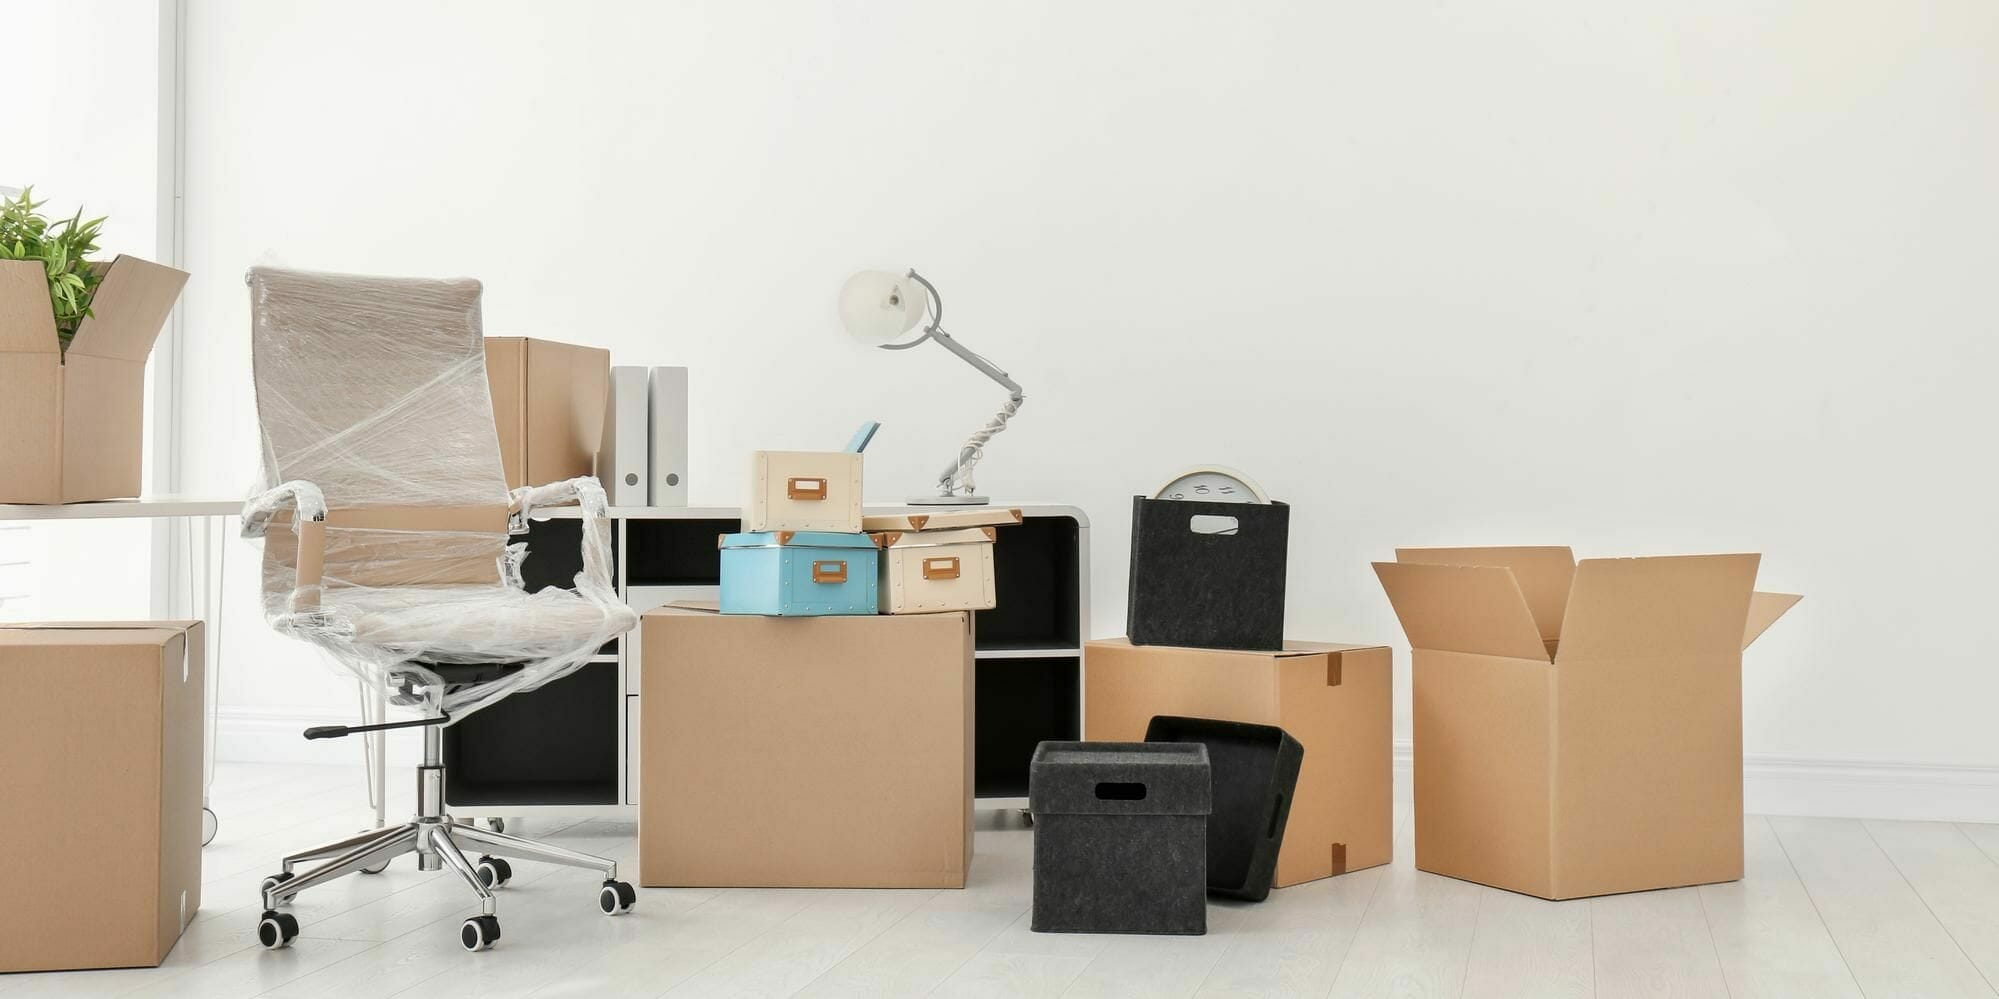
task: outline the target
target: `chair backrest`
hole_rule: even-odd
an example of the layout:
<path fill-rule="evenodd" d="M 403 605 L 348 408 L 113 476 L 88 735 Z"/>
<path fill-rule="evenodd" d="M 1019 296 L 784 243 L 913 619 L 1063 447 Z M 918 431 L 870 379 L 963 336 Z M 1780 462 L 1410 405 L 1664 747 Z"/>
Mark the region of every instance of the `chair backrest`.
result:
<path fill-rule="evenodd" d="M 260 268 L 250 270 L 253 376 L 261 438 L 263 487 L 300 479 L 319 487 L 330 511 L 418 510 L 416 522 L 437 525 L 437 530 L 328 529 L 326 584 L 372 586 L 496 582 L 506 541 L 505 514 L 509 501 L 485 368 L 478 281 L 369 277 Z M 274 524 L 266 543 L 266 569 L 287 567 L 295 554 L 296 538 L 285 524 Z M 266 571 L 266 597 L 278 582 Z"/>

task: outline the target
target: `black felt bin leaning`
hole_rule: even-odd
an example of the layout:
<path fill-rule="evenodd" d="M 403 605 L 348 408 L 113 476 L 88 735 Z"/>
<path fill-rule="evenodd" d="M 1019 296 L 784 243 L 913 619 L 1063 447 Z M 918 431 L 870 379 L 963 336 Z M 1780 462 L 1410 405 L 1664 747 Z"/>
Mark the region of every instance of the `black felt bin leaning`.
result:
<path fill-rule="evenodd" d="M 1303 744 L 1279 727 L 1223 720 L 1157 715 L 1149 723 L 1145 738 L 1148 743 L 1197 743 L 1207 747 L 1211 776 L 1211 810 L 1206 829 L 1206 880 L 1210 893 L 1251 901 L 1264 901 L 1271 889 L 1284 831 L 1304 754 Z"/>
<path fill-rule="evenodd" d="M 1128 593 L 1128 639 L 1134 644 L 1277 652 L 1282 648 L 1288 538 L 1288 505 L 1280 503 L 1259 504 L 1150 499 L 1134 497 Z"/>
<path fill-rule="evenodd" d="M 1039 743 L 1030 765 L 1030 805 L 1035 820 L 1031 930 L 1038 932 L 1075 932 L 1194 935 L 1206 933 L 1205 842 L 1211 783 L 1207 748 L 1201 744 L 1050 742 Z"/>

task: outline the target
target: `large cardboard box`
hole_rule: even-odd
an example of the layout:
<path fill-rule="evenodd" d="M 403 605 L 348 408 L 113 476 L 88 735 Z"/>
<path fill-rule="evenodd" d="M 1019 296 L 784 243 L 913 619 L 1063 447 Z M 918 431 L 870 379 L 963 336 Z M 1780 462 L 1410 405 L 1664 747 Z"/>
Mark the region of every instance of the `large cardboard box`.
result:
<path fill-rule="evenodd" d="M 963 888 L 972 853 L 973 735 L 972 633 L 968 614 L 795 618 L 721 615 L 708 608 L 677 603 L 646 613 L 642 619 L 640 879 L 645 886 Z"/>
<path fill-rule="evenodd" d="M 485 342 L 487 371 L 507 484 L 511 488 L 545 484 L 595 474 L 596 455 L 601 445 L 609 387 L 610 358 L 608 350 L 530 338 L 486 337 Z"/>
<path fill-rule="evenodd" d="M 1743 876 L 1741 653 L 1800 597 L 1753 591 L 1760 557 L 1755 554 L 1575 560 L 1568 548 L 1398 549 L 1398 561 L 1374 566 L 1414 649 L 1413 678 L 1416 866 L 1424 870 L 1555 900 L 1735 880 Z"/>
<path fill-rule="evenodd" d="M 52 504 L 138 496 L 141 489 L 146 359 L 188 276 L 176 269 L 123 255 L 98 268 L 104 276 L 67 351 L 60 346 L 43 266 L 39 261 L 0 261 L 0 468 L 0 503 Z"/>
<path fill-rule="evenodd" d="M 1153 716 L 1170 715 L 1278 725 L 1305 747 L 1273 884 L 1284 887 L 1387 863 L 1392 857 L 1391 652 L 1387 647 L 1286 641 L 1283 651 L 1257 652 L 1132 645 L 1123 638 L 1086 643 L 1084 738 L 1094 741 L 1142 741 Z"/>
<path fill-rule="evenodd" d="M 0 972 L 156 966 L 166 957 L 200 906 L 203 754 L 203 629 L 197 620 L 123 623 L 16 624 L 0 627 L 0 837 Z"/>

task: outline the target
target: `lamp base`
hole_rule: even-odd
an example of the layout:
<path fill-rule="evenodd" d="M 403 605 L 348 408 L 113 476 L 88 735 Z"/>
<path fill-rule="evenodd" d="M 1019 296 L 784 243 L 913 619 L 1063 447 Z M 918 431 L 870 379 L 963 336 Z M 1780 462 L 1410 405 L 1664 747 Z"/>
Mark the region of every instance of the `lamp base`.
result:
<path fill-rule="evenodd" d="M 913 497 L 908 500 L 908 504 L 914 506 L 957 506 L 988 505 L 990 501 L 989 497 L 963 494 L 941 495 L 932 495 Z"/>

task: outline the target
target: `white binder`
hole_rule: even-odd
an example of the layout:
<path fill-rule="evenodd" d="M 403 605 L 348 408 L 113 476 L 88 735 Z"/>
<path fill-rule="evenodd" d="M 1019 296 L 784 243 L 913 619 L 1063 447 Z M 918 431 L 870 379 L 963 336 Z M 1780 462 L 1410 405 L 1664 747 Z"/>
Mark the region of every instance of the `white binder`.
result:
<path fill-rule="evenodd" d="M 650 477 L 648 461 L 648 368 L 633 366 L 613 366 L 611 370 L 603 439 L 599 455 L 599 477 L 611 506 L 647 506 Z"/>
<path fill-rule="evenodd" d="M 687 507 L 689 450 L 688 445 L 689 384 L 687 367 L 653 367 L 650 371 L 650 505 Z"/>

